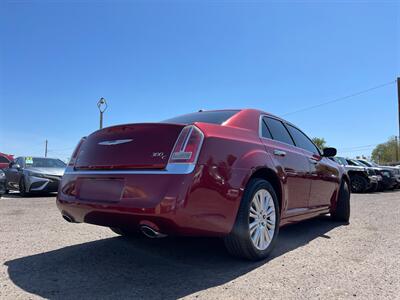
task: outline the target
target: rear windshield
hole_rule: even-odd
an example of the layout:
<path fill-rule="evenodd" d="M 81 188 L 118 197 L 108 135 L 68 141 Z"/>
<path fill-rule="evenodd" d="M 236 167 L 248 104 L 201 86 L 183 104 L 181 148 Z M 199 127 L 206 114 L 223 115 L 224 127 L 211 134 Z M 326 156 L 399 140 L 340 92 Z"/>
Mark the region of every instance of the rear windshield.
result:
<path fill-rule="evenodd" d="M 169 119 L 161 121 L 163 123 L 169 123 L 190 124 L 196 122 L 200 122 L 216 124 L 221 124 L 223 123 L 237 113 L 240 110 L 226 110 L 222 111 L 206 111 L 193 113 L 179 116 Z"/>

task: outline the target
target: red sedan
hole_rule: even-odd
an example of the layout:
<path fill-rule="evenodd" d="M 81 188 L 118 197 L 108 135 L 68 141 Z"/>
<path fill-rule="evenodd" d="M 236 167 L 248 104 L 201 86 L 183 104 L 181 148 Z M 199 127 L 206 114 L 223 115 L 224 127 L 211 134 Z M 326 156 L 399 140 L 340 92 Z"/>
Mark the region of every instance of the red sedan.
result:
<path fill-rule="evenodd" d="M 14 158 L 13 159 L 13 155 L 11 155 L 3 153 L 0 152 L 0 169 L 5 169 L 9 167 L 10 162 L 12 162 Z"/>
<path fill-rule="evenodd" d="M 128 124 L 109 127 L 95 132 L 81 140 L 74 152 L 59 188 L 57 204 L 64 218 L 70 222 L 83 222 L 109 227 L 118 234 L 133 237 L 143 234 L 149 237 L 163 237 L 168 235 L 213 236 L 223 237 L 228 251 L 233 255 L 255 260 L 267 257 L 276 241 L 280 226 L 329 213 L 335 221 L 348 222 L 350 213 L 349 179 L 341 166 L 327 158 L 337 154 L 334 148 L 319 150 L 305 134 L 294 125 L 273 115 L 253 109 L 235 110 L 203 111 L 176 117 L 159 123 Z"/>

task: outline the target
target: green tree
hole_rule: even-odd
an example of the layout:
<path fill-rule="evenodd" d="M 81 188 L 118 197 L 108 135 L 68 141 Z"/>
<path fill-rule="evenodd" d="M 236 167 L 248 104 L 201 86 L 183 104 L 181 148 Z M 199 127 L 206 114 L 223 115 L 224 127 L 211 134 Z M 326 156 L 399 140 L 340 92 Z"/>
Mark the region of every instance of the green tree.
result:
<path fill-rule="evenodd" d="M 319 148 L 322 149 L 326 148 L 326 142 L 324 138 L 321 138 L 315 137 L 313 138 L 312 139 L 313 143 Z"/>
<path fill-rule="evenodd" d="M 398 146 L 395 136 L 391 136 L 387 142 L 377 145 L 372 152 L 372 160 L 378 163 L 387 163 L 396 162 L 396 147 L 398 148 L 399 154 L 400 156 L 400 149 Z"/>

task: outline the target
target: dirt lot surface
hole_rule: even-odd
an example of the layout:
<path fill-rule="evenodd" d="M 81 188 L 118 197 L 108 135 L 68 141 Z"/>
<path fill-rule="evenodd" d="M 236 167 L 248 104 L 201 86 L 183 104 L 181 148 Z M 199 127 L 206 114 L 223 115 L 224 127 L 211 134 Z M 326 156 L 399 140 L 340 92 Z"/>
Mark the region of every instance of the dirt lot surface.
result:
<path fill-rule="evenodd" d="M 55 205 L 55 197 L 20 198 L 18 194 L 12 194 L 0 199 L 0 299 L 57 298 L 88 298 L 173 299 L 183 297 L 209 299 L 400 299 L 400 191 L 352 195 L 352 216 L 350 225 L 346 226 L 333 223 L 327 216 L 283 228 L 273 255 L 269 260 L 255 263 L 233 259 L 228 255 L 219 239 L 191 238 L 152 240 L 147 239 L 129 240 L 119 237 L 106 228 L 83 224 L 69 224 L 62 219 Z"/>

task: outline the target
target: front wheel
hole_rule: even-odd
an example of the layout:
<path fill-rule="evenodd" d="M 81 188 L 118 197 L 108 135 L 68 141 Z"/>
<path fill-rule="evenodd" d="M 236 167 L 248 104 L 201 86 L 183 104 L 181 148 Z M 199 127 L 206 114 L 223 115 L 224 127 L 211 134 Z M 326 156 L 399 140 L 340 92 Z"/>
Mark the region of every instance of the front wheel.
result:
<path fill-rule="evenodd" d="M 270 253 L 276 241 L 278 235 L 280 218 L 279 211 L 279 203 L 275 192 L 271 184 L 265 180 L 261 179 L 252 179 L 249 183 L 243 196 L 232 232 L 224 238 L 224 242 L 227 249 L 232 255 L 252 260 L 258 260 L 266 258 Z"/>
<path fill-rule="evenodd" d="M 349 223 L 350 213 L 350 192 L 348 183 L 344 180 L 343 180 L 340 187 L 338 198 L 335 209 L 331 212 L 331 216 L 333 220 L 341 222 Z"/>
<path fill-rule="evenodd" d="M 368 183 L 367 179 L 360 175 L 354 175 L 350 177 L 351 181 L 351 191 L 355 193 L 362 193 L 366 191 L 368 184 Z"/>
<path fill-rule="evenodd" d="M 25 197 L 29 195 L 29 194 L 26 190 L 26 186 L 24 177 L 21 177 L 19 184 L 19 192 L 21 197 Z"/>

